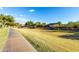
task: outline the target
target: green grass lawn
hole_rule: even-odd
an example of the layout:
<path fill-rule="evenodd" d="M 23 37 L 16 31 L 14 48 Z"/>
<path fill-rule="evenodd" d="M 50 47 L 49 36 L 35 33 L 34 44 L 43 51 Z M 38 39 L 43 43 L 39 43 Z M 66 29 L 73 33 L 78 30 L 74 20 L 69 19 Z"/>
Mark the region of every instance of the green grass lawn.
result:
<path fill-rule="evenodd" d="M 55 32 L 51 31 L 47 31 L 40 29 L 16 29 L 19 31 L 23 34 L 25 38 L 27 38 L 28 41 L 39 51 L 47 51 L 60 52 L 64 52 L 62 51 L 67 52 L 74 52 L 79 51 L 79 42 L 78 38 L 76 41 L 75 37 L 73 41 L 71 37 L 70 38 L 62 37 L 60 36 L 67 35 L 72 35 L 75 33 L 71 32 L 72 33 L 66 32 L 62 32 L 56 31 L 58 32 L 53 31 Z"/>
<path fill-rule="evenodd" d="M 3 48 L 5 43 L 7 39 L 8 33 L 8 28 L 0 28 L 0 52 L 2 48 Z"/>

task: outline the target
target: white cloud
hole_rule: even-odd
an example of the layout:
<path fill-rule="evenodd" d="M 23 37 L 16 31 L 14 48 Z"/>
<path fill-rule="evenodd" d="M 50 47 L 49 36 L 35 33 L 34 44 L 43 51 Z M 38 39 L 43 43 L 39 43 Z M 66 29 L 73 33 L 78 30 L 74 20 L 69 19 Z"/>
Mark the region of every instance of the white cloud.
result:
<path fill-rule="evenodd" d="M 34 9 L 30 9 L 29 12 L 35 12 L 35 10 Z"/>
<path fill-rule="evenodd" d="M 0 7 L 1 11 L 3 8 L 4 7 Z"/>

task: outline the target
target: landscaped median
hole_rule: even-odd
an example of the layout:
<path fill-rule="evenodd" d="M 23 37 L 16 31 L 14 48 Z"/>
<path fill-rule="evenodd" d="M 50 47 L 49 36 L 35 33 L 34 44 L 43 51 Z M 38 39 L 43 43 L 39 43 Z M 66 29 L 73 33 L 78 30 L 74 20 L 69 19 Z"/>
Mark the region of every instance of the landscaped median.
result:
<path fill-rule="evenodd" d="M 4 46 L 8 36 L 8 28 L 0 28 L 0 52 Z"/>

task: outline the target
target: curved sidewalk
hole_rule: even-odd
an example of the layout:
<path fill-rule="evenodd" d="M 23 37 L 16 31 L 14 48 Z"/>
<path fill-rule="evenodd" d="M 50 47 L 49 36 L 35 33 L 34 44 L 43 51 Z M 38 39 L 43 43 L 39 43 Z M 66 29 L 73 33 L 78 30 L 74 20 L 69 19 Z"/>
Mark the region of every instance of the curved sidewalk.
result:
<path fill-rule="evenodd" d="M 3 52 L 36 52 L 36 51 L 32 45 L 23 37 L 20 33 L 11 28 L 10 27 L 9 32 L 8 39 L 2 51 Z"/>

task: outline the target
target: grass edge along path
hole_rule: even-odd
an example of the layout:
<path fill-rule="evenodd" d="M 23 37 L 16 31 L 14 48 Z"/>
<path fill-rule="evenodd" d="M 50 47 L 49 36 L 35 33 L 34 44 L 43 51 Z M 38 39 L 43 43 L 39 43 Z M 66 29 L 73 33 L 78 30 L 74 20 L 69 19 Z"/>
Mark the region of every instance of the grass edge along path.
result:
<path fill-rule="evenodd" d="M 0 28 L 0 52 L 2 50 L 5 45 L 5 44 L 7 40 L 9 29 L 7 28 Z"/>

